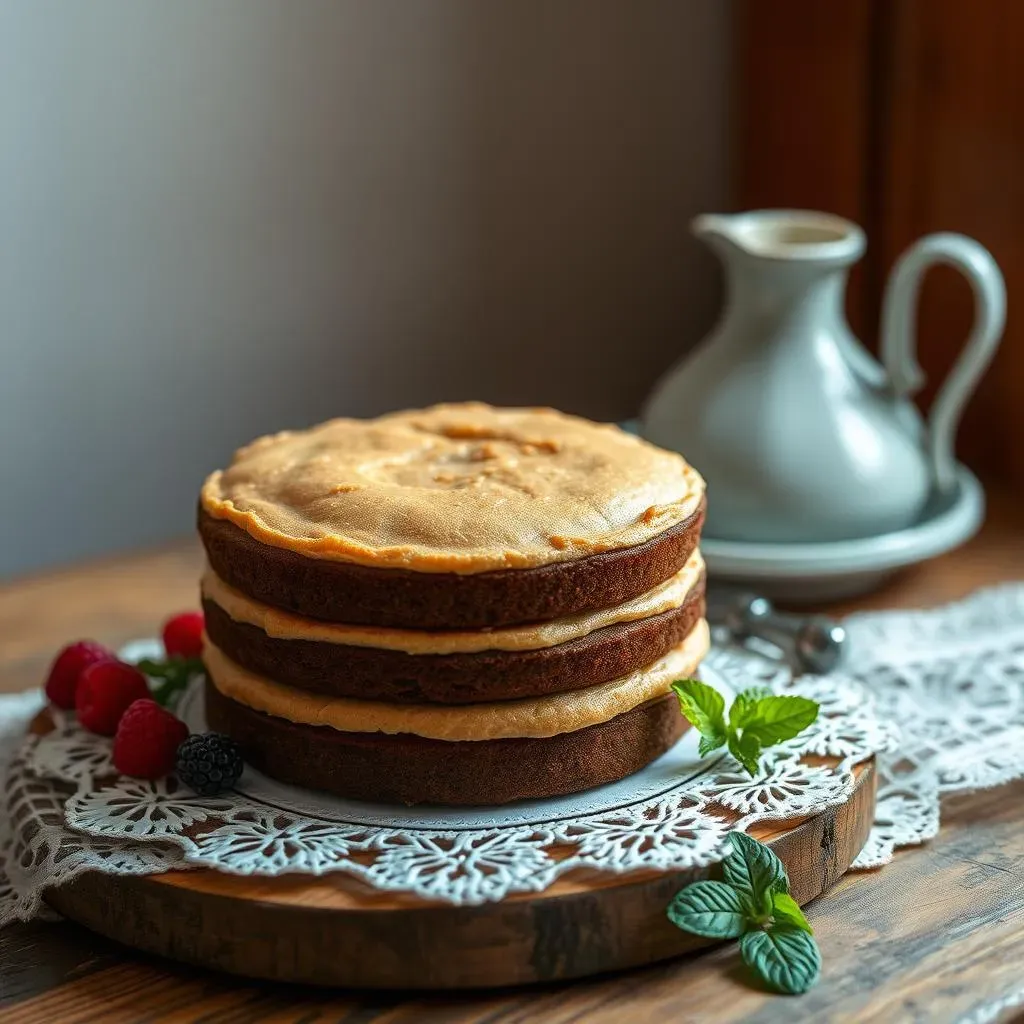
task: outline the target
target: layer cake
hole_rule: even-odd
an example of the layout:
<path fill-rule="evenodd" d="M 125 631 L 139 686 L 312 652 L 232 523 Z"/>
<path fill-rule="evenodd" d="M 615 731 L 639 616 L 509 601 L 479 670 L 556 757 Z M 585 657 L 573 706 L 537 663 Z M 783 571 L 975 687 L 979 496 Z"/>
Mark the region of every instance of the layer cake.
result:
<path fill-rule="evenodd" d="M 499 409 L 469 402 L 363 420 L 337 419 L 308 430 L 267 436 L 238 451 L 228 469 L 211 474 L 202 488 L 198 527 L 209 558 L 201 589 L 206 617 L 207 715 L 210 726 L 235 737 L 252 765 L 284 781 L 364 800 L 487 805 L 574 792 L 621 778 L 651 762 L 679 738 L 685 724 L 668 684 L 695 671 L 707 647 L 703 565 L 697 545 L 704 513 L 704 482 L 683 459 L 618 430 L 546 409 Z"/>

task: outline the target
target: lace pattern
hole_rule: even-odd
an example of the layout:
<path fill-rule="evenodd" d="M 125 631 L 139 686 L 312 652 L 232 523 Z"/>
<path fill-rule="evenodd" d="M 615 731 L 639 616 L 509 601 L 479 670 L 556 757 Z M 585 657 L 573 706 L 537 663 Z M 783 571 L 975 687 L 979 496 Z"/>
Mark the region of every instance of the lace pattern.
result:
<path fill-rule="evenodd" d="M 818 722 L 798 739 L 765 754 L 760 775 L 751 780 L 727 754 L 700 761 L 693 733 L 638 775 L 587 793 L 501 808 L 408 809 L 341 800 L 280 784 L 247 769 L 236 790 L 217 798 L 201 798 L 170 779 L 149 782 L 117 776 L 110 762 L 110 741 L 81 730 L 73 719 L 60 717 L 51 733 L 23 741 L 6 780 L 4 796 L 11 822 L 0 901 L 0 922 L 40 913 L 44 891 L 87 869 L 132 874 L 205 867 L 239 875 L 323 874 L 340 870 L 382 890 L 405 891 L 463 906 L 499 900 L 512 893 L 541 891 L 564 873 L 580 868 L 618 873 L 647 868 L 682 869 L 708 866 L 724 856 L 728 831 L 763 821 L 811 814 L 845 801 L 854 787 L 854 765 L 893 745 L 892 731 L 874 713 L 874 701 L 858 682 L 842 677 L 792 679 L 783 666 L 755 653 L 724 647 L 714 649 L 702 671 L 706 679 L 727 693 L 755 684 L 811 695 L 823 705 Z M 193 685 L 177 710 L 193 729 L 203 729 L 201 688 Z M 809 753 L 839 760 L 831 768 L 804 759 Z M 137 658 L 149 652 L 138 646 L 127 654 Z"/>
<path fill-rule="evenodd" d="M 897 756 L 881 758 L 875 828 L 854 865 L 858 868 L 878 867 L 890 861 L 894 848 L 919 844 L 933 837 L 939 829 L 941 794 L 990 788 L 1024 777 L 1024 584 L 1011 584 L 980 591 L 961 601 L 933 609 L 856 614 L 846 622 L 851 648 L 847 671 L 874 695 L 880 716 L 887 721 L 908 723 Z"/>
<path fill-rule="evenodd" d="M 886 864 L 898 847 L 922 843 L 937 834 L 942 794 L 981 789 L 1024 777 L 1024 584 L 985 590 L 961 602 L 933 610 L 860 614 L 847 621 L 851 647 L 844 674 L 793 680 L 784 666 L 762 654 L 721 645 L 712 650 L 702 673 L 726 692 L 755 684 L 808 695 L 823 707 L 816 725 L 795 740 L 768 752 L 758 778 L 750 779 L 727 754 L 701 762 L 692 733 L 645 770 L 619 783 L 576 796 L 494 809 L 406 809 L 339 800 L 277 783 L 247 769 L 236 791 L 217 798 L 203 799 L 167 780 L 146 782 L 118 777 L 112 770 L 109 741 L 84 732 L 70 719 L 60 718 L 51 734 L 23 739 L 26 723 L 42 704 L 37 692 L 0 701 L 0 756 L 17 748 L 2 787 L 6 814 L 0 814 L 0 922 L 44 914 L 43 893 L 87 870 L 137 874 L 204 867 L 241 875 L 346 872 L 382 890 L 405 891 L 455 904 L 476 904 L 545 888 L 564 872 L 583 867 L 606 872 L 703 867 L 722 858 L 728 831 L 761 821 L 813 814 L 848 798 L 856 764 L 876 754 L 880 785 L 874 828 L 854 867 L 873 868 Z M 193 728 L 203 728 L 201 701 L 193 688 L 178 709 Z M 125 654 L 139 658 L 152 651 L 143 643 Z M 838 759 L 833 767 L 821 766 L 811 755 Z M 907 726 L 898 738 L 894 722 Z"/>

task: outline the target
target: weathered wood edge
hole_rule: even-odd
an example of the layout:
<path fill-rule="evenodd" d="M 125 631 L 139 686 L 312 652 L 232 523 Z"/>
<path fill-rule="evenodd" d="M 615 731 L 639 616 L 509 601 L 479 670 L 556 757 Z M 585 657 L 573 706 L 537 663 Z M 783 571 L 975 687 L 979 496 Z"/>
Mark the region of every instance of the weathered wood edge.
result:
<path fill-rule="evenodd" d="M 103 935 L 133 947 L 189 963 L 249 977 L 319 985 L 393 990 L 477 988 L 564 980 L 628 968 L 674 957 L 705 944 L 671 926 L 663 911 L 677 890 L 707 871 L 680 871 L 633 879 L 628 877 L 559 895 L 544 894 L 471 908 L 426 903 L 417 908 L 367 905 L 364 910 L 276 903 L 158 883 L 156 878 L 114 876 L 89 872 L 49 894 L 48 902 L 62 914 Z M 803 904 L 817 897 L 846 871 L 867 838 L 872 822 L 877 780 L 873 761 L 862 766 L 852 798 L 769 840 L 789 871 L 794 897 Z"/>

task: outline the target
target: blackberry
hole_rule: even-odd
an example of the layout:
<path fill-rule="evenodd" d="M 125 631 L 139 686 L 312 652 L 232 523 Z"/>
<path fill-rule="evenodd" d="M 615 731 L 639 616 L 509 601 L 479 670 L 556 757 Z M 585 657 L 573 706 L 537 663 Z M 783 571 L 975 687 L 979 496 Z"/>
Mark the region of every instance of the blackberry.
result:
<path fill-rule="evenodd" d="M 204 796 L 213 796 L 234 785 L 242 774 L 244 763 L 238 745 L 227 736 L 213 732 L 189 736 L 179 747 L 177 752 L 176 773 L 179 779 L 197 793 Z"/>

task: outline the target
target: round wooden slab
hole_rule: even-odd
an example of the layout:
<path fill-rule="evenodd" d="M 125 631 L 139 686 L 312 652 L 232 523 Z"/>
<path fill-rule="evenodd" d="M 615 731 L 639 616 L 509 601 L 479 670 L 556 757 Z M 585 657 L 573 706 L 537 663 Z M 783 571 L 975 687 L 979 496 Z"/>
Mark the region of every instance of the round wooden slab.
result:
<path fill-rule="evenodd" d="M 122 943 L 178 960 L 251 977 L 322 985 L 387 989 L 453 989 L 563 980 L 641 965 L 672 957 L 707 943 L 671 926 L 664 911 L 676 891 L 706 872 L 638 872 L 622 876 L 572 871 L 542 893 L 517 895 L 495 904 L 461 908 L 408 895 L 379 892 L 348 876 L 245 878 L 203 870 L 132 878 L 90 872 L 47 895 L 48 902 L 62 914 Z M 874 815 L 876 778 L 873 760 L 857 768 L 856 788 L 845 804 L 809 818 L 761 825 L 750 833 L 771 845 L 787 868 L 794 897 L 802 904 L 817 897 L 845 872 L 867 839 Z"/>

